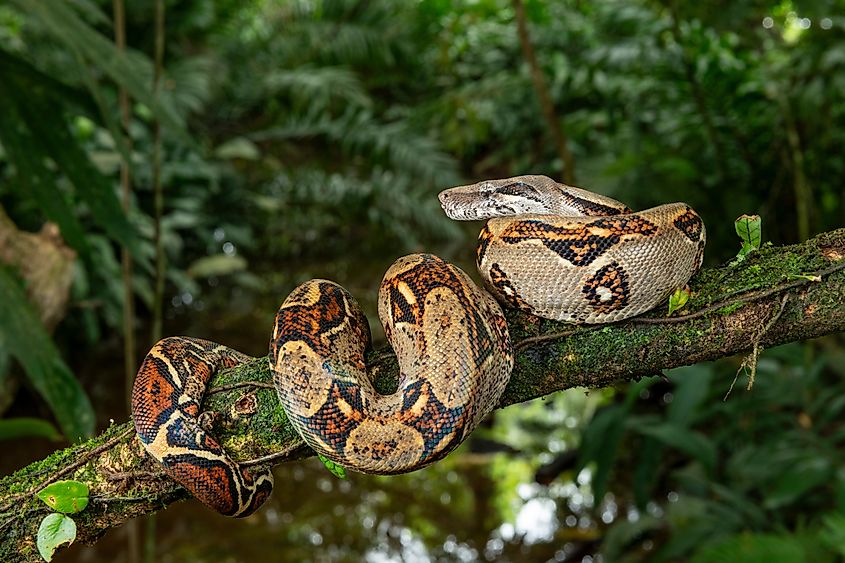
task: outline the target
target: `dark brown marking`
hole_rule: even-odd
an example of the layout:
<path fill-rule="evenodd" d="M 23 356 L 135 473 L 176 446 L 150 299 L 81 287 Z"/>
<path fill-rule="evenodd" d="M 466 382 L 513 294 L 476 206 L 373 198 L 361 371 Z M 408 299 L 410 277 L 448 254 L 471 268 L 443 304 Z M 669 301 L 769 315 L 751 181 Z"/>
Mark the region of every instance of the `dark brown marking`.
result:
<path fill-rule="evenodd" d="M 345 289 L 331 282 L 319 281 L 319 298 L 316 303 L 305 305 L 295 302 L 301 300 L 309 284 L 304 284 L 288 297 L 287 301 L 294 304 L 280 307 L 275 319 L 277 339 L 271 340 L 271 354 L 276 358 L 277 351 L 288 341 L 303 341 L 319 355 L 325 357 L 331 354 L 333 335 L 337 327 L 349 323 L 362 342 L 369 342 L 370 333 L 368 323 L 362 313 L 351 317 L 346 313 L 350 309 L 358 312 L 358 307 L 349 307 L 348 303 L 355 300 Z"/>
<path fill-rule="evenodd" d="M 450 264 L 433 255 L 421 254 L 419 262 L 399 273 L 385 282 L 391 295 L 395 294 L 392 290 L 402 284 L 406 285 L 415 296 L 426 296 L 437 288 L 443 287 L 451 291 L 460 303 L 459 310 L 466 311 L 468 341 L 475 343 L 484 343 L 479 348 L 473 348 L 474 358 L 479 366 L 493 351 L 494 343 L 485 326 L 485 320 L 479 311 L 478 297 L 464 290 L 464 282 Z M 422 319 L 425 314 L 425 300 L 421 298 L 412 306 L 415 319 Z"/>
<path fill-rule="evenodd" d="M 503 270 L 497 262 L 491 265 L 489 272 L 490 282 L 496 292 L 497 296 L 504 300 L 507 304 L 514 308 L 529 312 L 533 312 L 532 307 L 521 298 L 505 272 Z"/>
<path fill-rule="evenodd" d="M 452 408 L 448 407 L 438 400 L 431 387 L 431 383 L 426 380 L 419 380 L 404 390 L 403 403 L 400 419 L 403 423 L 419 432 L 424 444 L 424 450 L 421 456 L 421 461 L 432 462 L 443 457 L 452 449 L 449 445 L 454 445 L 462 440 L 464 433 L 465 427 L 469 419 L 463 406 Z M 421 411 L 415 411 L 413 407 L 417 404 L 422 400 L 423 407 Z M 452 433 L 452 437 L 446 445 L 441 445 L 441 441 Z"/>
<path fill-rule="evenodd" d="M 543 203 L 543 199 L 539 191 L 531 185 L 521 181 L 517 181 L 498 187 L 495 191 L 500 194 L 520 197 L 532 200 L 539 203 Z"/>
<path fill-rule="evenodd" d="M 638 215 L 632 215 L 602 218 L 585 224 L 580 224 L 573 227 L 560 227 L 535 219 L 513 222 L 503 230 L 501 237 L 504 242 L 514 244 L 528 240 L 537 240 L 566 260 L 576 266 L 587 266 L 619 243 L 623 236 L 651 236 L 658 230 L 656 225 Z"/>
<path fill-rule="evenodd" d="M 567 191 L 562 191 L 562 196 L 567 202 L 571 206 L 581 210 L 585 216 L 611 216 L 630 213 L 633 211 L 626 206 L 619 208 L 606 205 L 591 201 L 574 195 Z"/>
<path fill-rule="evenodd" d="M 681 213 L 674 219 L 673 224 L 688 238 L 694 242 L 700 241 L 703 228 L 703 222 L 699 215 L 688 206 L 687 206 L 684 212 Z"/>
<path fill-rule="evenodd" d="M 479 234 L 478 243 L 476 249 L 476 261 L 477 267 L 481 268 L 481 264 L 488 247 L 493 237 L 492 233 L 487 224 L 485 224 Z"/>
<path fill-rule="evenodd" d="M 342 382 L 335 380 L 332 384 L 327 397 L 317 412 L 310 417 L 299 416 L 301 422 L 338 454 L 343 456 L 348 436 L 363 421 L 362 405 L 360 395 L 360 387 L 354 383 Z M 341 400 L 350 406 L 344 410 L 339 404 Z M 344 411 L 350 411 L 349 415 Z"/>
<path fill-rule="evenodd" d="M 608 313 L 620 309 L 627 305 L 630 297 L 628 281 L 628 275 L 618 262 L 614 261 L 598 270 L 595 275 L 588 279 L 582 290 L 592 308 L 598 313 Z"/>

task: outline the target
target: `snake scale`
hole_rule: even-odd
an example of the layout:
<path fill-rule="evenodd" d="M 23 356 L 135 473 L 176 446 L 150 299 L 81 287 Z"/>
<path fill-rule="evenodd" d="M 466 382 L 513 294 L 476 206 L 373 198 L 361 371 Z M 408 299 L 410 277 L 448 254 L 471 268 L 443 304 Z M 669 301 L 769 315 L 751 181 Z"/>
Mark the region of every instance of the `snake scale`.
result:
<path fill-rule="evenodd" d="M 479 236 L 475 262 L 489 292 L 477 287 L 462 270 L 429 253 L 401 257 L 387 270 L 379 289 L 378 312 L 400 367 L 398 391 L 385 396 L 375 391 L 363 358 L 370 344 L 369 324 L 356 301 L 344 288 L 328 280 L 311 280 L 295 288 L 277 311 L 268 358 L 276 391 L 292 425 L 312 449 L 342 466 L 365 473 L 394 474 L 416 470 L 442 458 L 458 446 L 498 402 L 508 382 L 514 359 L 506 321 L 499 303 L 550 319 L 584 323 L 614 322 L 640 314 L 659 304 L 674 290 L 684 286 L 702 263 L 706 234 L 702 220 L 686 203 L 667 204 L 635 213 L 618 201 L 540 176 L 521 176 L 446 189 L 438 197 L 449 218 L 460 220 L 488 219 Z M 252 359 L 220 344 L 194 338 L 172 337 L 159 341 L 144 358 L 133 387 L 132 408 L 136 431 L 147 452 L 200 501 L 223 515 L 242 517 L 253 513 L 271 493 L 271 471 L 243 468 L 234 462 L 198 422 L 204 388 L 216 370 Z"/>

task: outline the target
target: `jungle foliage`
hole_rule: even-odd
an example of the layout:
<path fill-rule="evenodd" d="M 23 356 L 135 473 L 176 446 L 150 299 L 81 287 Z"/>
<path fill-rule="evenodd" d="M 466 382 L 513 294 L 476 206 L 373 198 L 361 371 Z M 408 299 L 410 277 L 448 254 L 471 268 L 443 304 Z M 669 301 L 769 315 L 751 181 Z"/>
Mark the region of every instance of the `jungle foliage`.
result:
<path fill-rule="evenodd" d="M 0 5 L 0 205 L 19 228 L 31 232 L 52 221 L 76 256 L 68 313 L 51 336 L 38 318 L 37 305 L 24 299 L 28 284 L 14 265 L 0 267 L 0 382 L 24 374 L 27 382 L 0 426 L 0 437 L 56 434 L 55 429 L 29 417 L 34 408 L 70 440 L 95 432 L 95 412 L 87 395 L 96 384 L 73 377 L 87 353 L 120 338 L 122 315 L 121 247 L 136 263 L 131 286 L 140 311 L 136 332 L 145 337 L 154 294 L 153 141 L 157 126 L 162 129 L 165 213 L 160 224 L 167 263 L 168 320 L 225 304 L 234 290 L 263 296 L 314 272 L 385 266 L 401 252 L 438 249 L 469 262 L 474 236 L 442 215 L 435 196 L 440 189 L 466 181 L 532 172 L 561 178 L 564 167 L 549 128 L 559 126 L 576 161 L 576 184 L 623 200 L 635 209 L 682 199 L 697 209 L 708 226 L 708 262 L 728 261 L 739 250 L 732 220 L 744 212 L 764 217 L 764 238 L 780 245 L 843 225 L 845 214 L 845 3 L 835 0 L 678 2 L 672 0 L 524 1 L 529 29 L 560 123 L 548 124 L 541 110 L 517 34 L 511 0 L 198 0 L 168 1 L 163 88 L 153 92 L 153 2 L 126 0 L 128 51 L 114 46 L 111 1 L 11 0 Z M 450 557 L 516 557 L 526 549 L 556 558 L 603 554 L 606 561 L 722 561 L 725 553 L 742 553 L 747 561 L 833 561 L 845 555 L 845 473 L 842 468 L 843 350 L 841 338 L 765 352 L 753 390 L 745 392 L 742 377 L 724 402 L 740 360 L 692 367 L 631 386 L 594 393 L 583 403 L 561 398 L 504 411 L 488 434 L 525 455 L 496 458 L 487 471 L 497 493 L 484 542 L 456 539 L 430 515 L 415 527 L 429 554 Z M 551 487 L 557 532 L 534 540 L 501 532 L 529 499 L 515 492 L 542 465 L 577 450 L 577 457 Z M 117 186 L 120 160 L 129 162 L 133 180 L 129 213 L 122 212 Z M 132 101 L 129 128 L 121 124 L 117 88 L 126 89 Z M 116 366 L 101 366 L 101 384 L 120 391 Z M 382 272 L 365 272 L 371 293 Z"/>

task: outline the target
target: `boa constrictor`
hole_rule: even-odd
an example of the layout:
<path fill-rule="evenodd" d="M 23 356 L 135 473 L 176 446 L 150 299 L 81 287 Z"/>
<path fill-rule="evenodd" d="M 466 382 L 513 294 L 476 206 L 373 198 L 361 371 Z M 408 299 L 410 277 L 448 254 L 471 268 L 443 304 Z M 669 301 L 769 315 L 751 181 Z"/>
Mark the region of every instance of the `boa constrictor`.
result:
<path fill-rule="evenodd" d="M 370 342 L 369 324 L 351 294 L 328 280 L 312 280 L 294 289 L 277 312 L 270 348 L 270 364 L 277 392 L 292 424 L 312 449 L 345 467 L 367 473 L 390 474 L 408 472 L 437 461 L 456 448 L 500 400 L 513 366 L 513 355 L 505 318 L 497 302 L 458 268 L 433 255 L 419 254 L 399 258 L 386 273 L 379 291 L 379 315 L 399 363 L 400 379 L 397 392 L 383 396 L 374 389 L 363 359 Z M 490 219 L 480 233 L 476 263 L 487 287 L 502 303 L 548 318 L 586 323 L 614 322 L 649 310 L 685 284 L 701 264 L 705 239 L 704 223 L 690 207 L 679 202 L 635 213 L 615 200 L 555 182 L 545 176 L 524 176 L 457 187 L 440 193 L 440 202 L 449 217 L 461 220 Z M 270 470 L 251 471 L 236 464 L 197 422 L 205 385 L 216 370 L 249 360 L 247 356 L 218 344 L 193 338 L 171 337 L 158 342 L 144 359 L 133 388 L 132 407 L 136 430 L 147 452 L 200 501 L 224 515 L 247 516 L 263 503 L 273 487 Z"/>

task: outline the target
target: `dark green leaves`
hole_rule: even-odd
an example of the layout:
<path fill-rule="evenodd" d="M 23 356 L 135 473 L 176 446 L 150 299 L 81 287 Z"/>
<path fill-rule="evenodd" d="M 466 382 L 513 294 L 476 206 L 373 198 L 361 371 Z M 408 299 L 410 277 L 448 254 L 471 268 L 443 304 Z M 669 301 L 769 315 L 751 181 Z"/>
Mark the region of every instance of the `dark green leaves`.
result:
<path fill-rule="evenodd" d="M 591 482 L 594 495 L 596 499 L 601 499 L 604 495 L 615 462 L 632 406 L 641 392 L 647 389 L 652 383 L 654 379 L 645 379 L 631 386 L 623 402 L 605 407 L 596 412 L 594 417 L 585 430 L 583 436 L 576 468 L 576 473 L 592 462 L 595 465 Z"/>
<path fill-rule="evenodd" d="M 14 4 L 22 11 L 37 19 L 54 38 L 78 57 L 80 61 L 93 66 L 127 89 L 131 97 L 145 104 L 154 110 L 159 118 L 169 127 L 177 131 L 183 131 L 182 118 L 171 107 L 156 101 L 150 88 L 152 71 L 149 60 L 136 53 L 119 51 L 115 46 L 111 39 L 99 33 L 78 16 L 71 3 L 40 0 L 12 0 Z M 79 68 L 88 73 L 83 64 Z"/>
<path fill-rule="evenodd" d="M 692 563 L 722 563 L 728 561 L 741 561 L 747 563 L 799 563 L 807 561 L 803 545 L 794 538 L 772 535 L 739 534 L 725 539 L 703 548 L 692 559 Z"/>
<path fill-rule="evenodd" d="M 49 219 L 57 223 L 68 243 L 87 258 L 89 247 L 78 218 L 70 205 L 69 194 L 61 190 L 56 170 L 62 172 L 73 185 L 80 200 L 84 202 L 93 220 L 115 240 L 129 249 L 136 257 L 140 257 L 137 235 L 122 210 L 111 181 L 100 173 L 69 130 L 68 119 L 59 100 L 37 72 L 27 70 L 23 62 L 17 61 L 5 75 L 0 88 L 0 104 L 3 108 L 0 118 L 0 139 L 17 171 L 16 180 L 26 188 Z"/>
<path fill-rule="evenodd" d="M 0 114 L 0 141 L 16 171 L 14 178 L 22 189 L 33 197 L 46 216 L 58 225 L 66 242 L 84 256 L 88 251 L 88 246 L 81 226 L 71 207 L 66 194 L 57 189 L 54 175 L 48 167 L 48 156 L 45 152 L 37 136 L 29 127 L 25 117 L 19 110 L 19 104 L 26 101 L 20 98 L 28 96 L 37 97 L 38 91 L 22 91 L 4 74 L 4 80 L 0 81 L 0 106 L 4 109 Z M 55 114 L 55 109 L 48 113 Z"/>
<path fill-rule="evenodd" d="M 618 449 L 623 435 L 625 421 L 629 410 L 622 405 L 612 405 L 598 411 L 584 432 L 577 465 L 578 471 L 590 462 L 594 462 L 595 466 L 591 482 L 593 493 L 598 502 L 602 499 L 606 490 L 610 475 L 618 454 Z"/>
<path fill-rule="evenodd" d="M 716 463 L 716 449 L 712 442 L 702 434 L 671 423 L 648 425 L 638 425 L 634 426 L 635 431 L 645 436 L 651 437 L 665 445 L 679 450 L 690 457 L 701 462 L 707 471 L 712 471 Z"/>

